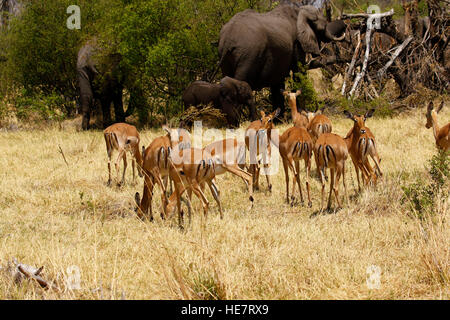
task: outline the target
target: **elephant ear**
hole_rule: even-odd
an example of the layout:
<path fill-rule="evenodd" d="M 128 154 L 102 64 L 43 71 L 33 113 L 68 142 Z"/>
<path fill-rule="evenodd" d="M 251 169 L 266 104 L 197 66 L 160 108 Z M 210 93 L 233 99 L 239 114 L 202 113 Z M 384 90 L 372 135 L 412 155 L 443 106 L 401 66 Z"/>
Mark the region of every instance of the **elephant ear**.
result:
<path fill-rule="evenodd" d="M 226 82 L 222 80 L 220 83 L 220 93 L 223 98 L 231 103 L 233 103 L 233 101 L 236 101 L 238 92 L 235 86 Z"/>
<path fill-rule="evenodd" d="M 316 55 L 320 54 L 318 42 L 317 38 L 314 32 L 309 23 L 317 20 L 317 15 L 309 8 L 299 9 L 299 13 L 297 19 L 297 38 L 301 45 L 305 53 L 310 53 Z"/>

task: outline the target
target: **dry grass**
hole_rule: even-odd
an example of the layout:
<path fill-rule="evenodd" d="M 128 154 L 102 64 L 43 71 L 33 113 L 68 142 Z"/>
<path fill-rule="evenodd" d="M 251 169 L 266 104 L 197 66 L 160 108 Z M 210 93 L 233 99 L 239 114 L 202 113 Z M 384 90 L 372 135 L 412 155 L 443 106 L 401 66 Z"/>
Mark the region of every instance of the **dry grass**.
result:
<path fill-rule="evenodd" d="M 273 179 L 273 194 L 266 194 L 266 179 L 262 179 L 262 191 L 255 194 L 255 208 L 250 213 L 244 184 L 235 177 L 218 176 L 225 218 L 220 220 L 213 200 L 207 224 L 203 224 L 198 200 L 194 201 L 195 212 L 192 225 L 182 232 L 176 226 L 176 220 L 163 222 L 158 218 L 152 223 L 139 221 L 132 210 L 135 191 L 142 192 L 142 179 L 135 184 L 128 183 L 122 188 L 106 186 L 107 175 L 106 150 L 101 132 L 68 132 L 56 130 L 0 132 L 0 210 L 0 263 L 3 267 L 15 257 L 22 263 L 44 267 L 43 278 L 55 280 L 61 291 L 45 291 L 32 282 L 14 283 L 4 267 L 0 272 L 0 299 L 319 299 L 449 299 L 450 258 L 449 245 L 450 234 L 448 200 L 434 221 L 421 221 L 408 214 L 407 205 L 401 203 L 401 185 L 412 181 L 417 174 L 426 174 L 425 165 L 435 152 L 432 130 L 425 130 L 424 109 L 392 119 L 371 119 L 366 123 L 376 135 L 385 178 L 376 190 L 368 190 L 356 197 L 356 180 L 351 160 L 347 162 L 347 183 L 352 200 L 350 206 L 334 214 L 316 214 L 320 202 L 319 183 L 315 178 L 312 183 L 313 208 L 286 205 L 283 168 Z M 78 266 L 81 273 L 81 290 L 68 290 L 66 280 L 69 266 Z M 377 265 L 381 270 L 380 289 L 369 289 L 366 283 L 368 266 Z M 333 118 L 334 132 L 345 135 L 352 124 L 347 118 Z M 140 133 L 145 145 L 162 132 L 153 130 Z M 450 112 L 447 106 L 440 116 L 441 122 L 449 118 Z M 159 196 L 155 194 L 154 209 L 159 209 Z M 131 183 L 131 167 L 127 172 L 127 181 Z M 64 152 L 68 166 L 59 151 L 59 145 Z M 281 126 L 281 133 L 288 127 Z"/>

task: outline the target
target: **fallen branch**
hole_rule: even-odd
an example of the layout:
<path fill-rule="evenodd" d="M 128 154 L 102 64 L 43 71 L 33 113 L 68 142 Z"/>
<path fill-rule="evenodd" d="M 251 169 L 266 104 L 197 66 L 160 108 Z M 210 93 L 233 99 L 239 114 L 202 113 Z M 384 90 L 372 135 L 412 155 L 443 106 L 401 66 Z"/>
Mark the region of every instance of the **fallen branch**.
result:
<path fill-rule="evenodd" d="M 353 70 L 355 66 L 356 60 L 359 55 L 359 53 L 361 46 L 361 36 L 359 30 L 357 34 L 358 40 L 357 46 L 356 48 L 350 65 L 344 77 L 343 85 L 341 91 L 341 95 L 345 95 L 346 86 L 346 82 L 349 78 L 353 72 Z"/>
<path fill-rule="evenodd" d="M 343 13 L 341 17 L 342 19 L 353 18 L 364 18 L 371 19 L 369 18 L 375 19 L 384 17 L 391 16 L 394 14 L 394 9 L 391 9 L 390 11 L 383 13 L 374 13 L 376 14 L 370 13 L 363 13 L 349 14 Z"/>
<path fill-rule="evenodd" d="M 381 79 L 384 74 L 394 61 L 400 54 L 407 45 L 412 41 L 413 37 L 411 36 L 409 36 L 402 44 L 398 46 L 391 58 L 386 64 L 385 66 L 378 71 L 377 76 Z"/>
<path fill-rule="evenodd" d="M 14 276 L 15 281 L 20 281 L 22 277 L 25 277 L 33 280 L 37 282 L 42 288 L 47 289 L 52 289 L 59 290 L 59 288 L 52 283 L 50 283 L 42 278 L 40 275 L 43 269 L 43 266 L 37 269 L 33 267 L 19 263 L 14 259 L 13 261 L 16 266 L 16 270 L 17 270 Z"/>

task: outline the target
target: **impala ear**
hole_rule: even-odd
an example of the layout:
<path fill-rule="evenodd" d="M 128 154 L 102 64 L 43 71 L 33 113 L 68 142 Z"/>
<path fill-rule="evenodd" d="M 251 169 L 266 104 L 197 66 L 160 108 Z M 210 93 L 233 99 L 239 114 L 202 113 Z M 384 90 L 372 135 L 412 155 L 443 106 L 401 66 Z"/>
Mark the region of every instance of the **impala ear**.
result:
<path fill-rule="evenodd" d="M 260 112 L 261 118 L 264 118 L 265 116 L 265 112 L 261 110 Z"/>
<path fill-rule="evenodd" d="M 429 112 L 433 110 L 434 106 L 433 101 L 430 101 L 430 102 L 428 106 L 427 111 L 429 111 Z"/>
<path fill-rule="evenodd" d="M 145 151 L 145 146 L 142 146 L 142 159 L 144 159 Z"/>
<path fill-rule="evenodd" d="M 289 96 L 289 92 L 282 89 L 280 89 L 280 92 L 283 96 L 288 97 Z"/>
<path fill-rule="evenodd" d="M 344 113 L 344 115 L 348 118 L 353 120 L 353 114 L 347 110 L 345 110 Z"/>
<path fill-rule="evenodd" d="M 302 91 L 301 90 L 297 90 L 295 95 L 297 98 L 300 94 L 301 96 Z"/>
<path fill-rule="evenodd" d="M 370 109 L 370 110 L 366 112 L 365 117 L 365 119 L 372 117 L 375 111 L 375 109 Z"/>
<path fill-rule="evenodd" d="M 171 135 L 171 132 L 168 126 L 167 125 L 163 125 L 162 128 L 165 132 L 166 131 L 170 138 Z"/>
<path fill-rule="evenodd" d="M 442 101 L 440 105 L 437 109 L 436 112 L 439 113 L 442 109 L 444 105 L 444 101 Z"/>
<path fill-rule="evenodd" d="M 278 108 L 272 113 L 272 118 L 274 118 L 278 117 L 279 113 L 280 115 L 281 110 L 282 109 Z"/>

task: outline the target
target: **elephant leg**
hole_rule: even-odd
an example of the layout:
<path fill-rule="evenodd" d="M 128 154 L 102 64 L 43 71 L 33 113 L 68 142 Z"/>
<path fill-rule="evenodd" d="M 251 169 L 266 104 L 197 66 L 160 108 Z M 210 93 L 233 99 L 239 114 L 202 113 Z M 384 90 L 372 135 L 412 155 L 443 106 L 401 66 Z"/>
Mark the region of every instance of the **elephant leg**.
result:
<path fill-rule="evenodd" d="M 90 114 L 93 104 L 93 99 L 92 95 L 82 95 L 81 97 L 81 101 L 82 121 L 82 129 L 84 130 L 88 130 L 89 128 L 90 118 Z"/>
<path fill-rule="evenodd" d="M 234 107 L 231 103 L 223 101 L 222 104 L 222 110 L 226 116 L 227 121 L 228 125 L 235 127 L 237 127 L 239 126 L 239 122 L 238 115 Z"/>
<path fill-rule="evenodd" d="M 283 96 L 280 90 L 284 90 L 284 83 L 280 84 L 274 85 L 270 87 L 271 91 L 271 96 L 272 104 L 275 111 L 278 108 L 280 108 L 280 113 L 279 117 L 281 118 L 284 116 L 285 108 L 285 101 Z M 279 120 L 275 119 L 276 122 L 279 122 Z"/>
<path fill-rule="evenodd" d="M 114 109 L 115 117 L 115 121 L 118 122 L 125 122 L 125 113 L 123 107 L 122 94 L 122 90 L 118 90 L 114 95 L 113 98 Z"/>
<path fill-rule="evenodd" d="M 112 124 L 110 108 L 111 103 L 111 99 L 107 96 L 103 96 L 100 100 L 102 109 L 103 119 L 103 127 L 105 128 Z"/>

